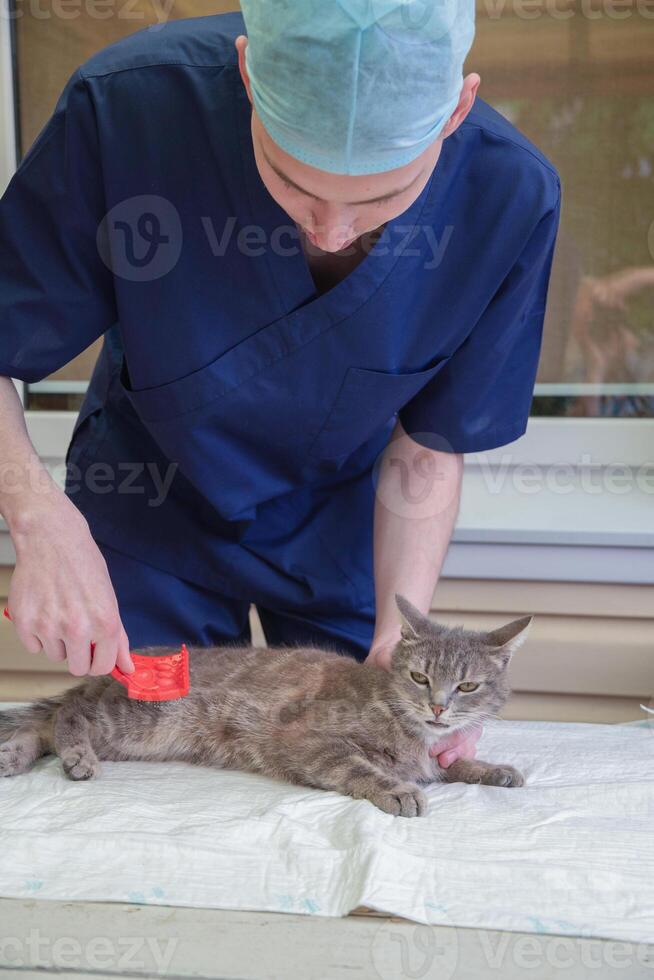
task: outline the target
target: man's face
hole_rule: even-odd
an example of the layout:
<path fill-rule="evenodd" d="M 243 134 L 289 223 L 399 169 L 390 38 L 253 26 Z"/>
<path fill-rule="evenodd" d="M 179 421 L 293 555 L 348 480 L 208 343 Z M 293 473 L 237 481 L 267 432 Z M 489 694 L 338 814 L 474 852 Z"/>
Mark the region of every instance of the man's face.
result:
<path fill-rule="evenodd" d="M 290 156 L 275 143 L 264 128 L 255 110 L 252 114 L 252 134 L 255 156 L 260 176 L 270 194 L 280 206 L 305 232 L 311 243 L 326 252 L 337 252 L 345 249 L 355 240 L 403 213 L 415 202 L 428 182 L 441 152 L 442 140 L 437 140 L 413 162 L 389 172 L 368 176 L 345 176 L 328 173 L 305 164 Z"/>

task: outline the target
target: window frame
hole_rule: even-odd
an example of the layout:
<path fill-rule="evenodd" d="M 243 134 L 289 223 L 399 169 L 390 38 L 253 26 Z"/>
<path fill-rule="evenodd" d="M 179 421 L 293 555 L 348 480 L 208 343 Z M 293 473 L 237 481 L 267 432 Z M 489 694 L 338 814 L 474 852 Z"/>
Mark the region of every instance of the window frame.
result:
<path fill-rule="evenodd" d="M 12 17 L 13 8 L 10 0 L 4 0 L 7 6 L 0 16 L 0 197 L 6 188 L 16 168 L 18 160 L 18 137 L 15 106 L 14 52 L 14 21 Z M 23 404 L 24 404 L 24 384 L 19 381 L 13 381 Z"/>
<path fill-rule="evenodd" d="M 546 527 L 518 525 L 515 520 L 515 498 L 499 493 L 492 498 L 489 516 L 482 517 L 490 501 L 479 476 L 494 466 L 508 466 L 510 471 L 521 466 L 553 467 L 566 465 L 579 474 L 585 469 L 600 473 L 620 464 L 632 467 L 654 466 L 654 419 L 580 419 L 532 417 L 526 435 L 514 443 L 491 452 L 471 454 L 467 457 L 463 499 L 469 498 L 465 519 L 458 524 L 444 573 L 457 578 L 556 578 L 556 569 L 560 568 L 559 581 L 602 581 L 654 583 L 654 530 L 626 534 L 618 529 L 628 507 L 638 506 L 642 509 L 652 501 L 636 499 L 630 494 L 600 501 L 601 534 L 598 530 L 597 506 L 594 528 L 565 529 L 565 509 L 572 497 L 543 493 L 538 503 L 549 519 Z M 11 15 L 0 18 L 0 195 L 10 180 L 18 160 L 13 47 L 14 23 Z M 25 414 L 29 434 L 40 457 L 57 472 L 62 472 L 64 458 L 76 417 L 76 412 L 27 410 Z M 6 530 L 0 521 L 0 561 L 6 561 L 11 551 Z M 24 385 L 18 380 L 15 385 L 24 404 Z"/>
<path fill-rule="evenodd" d="M 13 22 L 9 0 L 3 0 L 7 5 L 7 12 L 0 15 L 0 195 L 4 190 L 17 166 L 17 137 L 15 104 L 13 41 Z"/>

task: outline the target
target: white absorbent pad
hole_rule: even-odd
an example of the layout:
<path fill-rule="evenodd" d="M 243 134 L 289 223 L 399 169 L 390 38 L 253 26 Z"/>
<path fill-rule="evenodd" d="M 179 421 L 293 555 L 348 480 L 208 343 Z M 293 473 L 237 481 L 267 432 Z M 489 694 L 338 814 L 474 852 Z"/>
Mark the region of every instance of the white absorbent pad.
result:
<path fill-rule="evenodd" d="M 338 794 L 292 786 L 261 776 L 201 768 L 179 763 L 104 763 L 101 778 L 86 782 L 69 782 L 55 757 L 42 758 L 30 773 L 0 780 L 0 896 L 68 900 L 99 900 L 341 916 L 362 905 L 424 923 L 653 942 L 654 938 L 654 725 L 647 721 L 625 726 L 535 722 L 495 721 L 487 724 L 478 751 L 478 758 L 516 766 L 526 775 L 526 787 L 513 789 L 458 784 L 430 786 L 428 817 L 408 819 L 389 816 L 365 801 L 356 801 Z"/>

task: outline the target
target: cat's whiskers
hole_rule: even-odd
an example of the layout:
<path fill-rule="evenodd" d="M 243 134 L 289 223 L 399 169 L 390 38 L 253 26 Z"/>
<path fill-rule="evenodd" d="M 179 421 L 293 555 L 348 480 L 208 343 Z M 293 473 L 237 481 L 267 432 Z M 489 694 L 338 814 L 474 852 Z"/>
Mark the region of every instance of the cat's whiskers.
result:
<path fill-rule="evenodd" d="M 496 716 L 489 712 L 480 710 L 474 714 L 470 721 L 461 726 L 456 725 L 459 732 L 466 733 L 472 732 L 487 721 L 493 720 Z M 452 719 L 452 724 L 456 724 L 456 717 Z"/>
<path fill-rule="evenodd" d="M 394 715 L 408 715 L 412 718 L 423 718 L 428 721 L 431 717 L 431 712 L 427 713 L 420 710 L 420 706 L 409 700 L 397 699 L 393 700 L 384 700 L 382 703 L 391 710 Z"/>

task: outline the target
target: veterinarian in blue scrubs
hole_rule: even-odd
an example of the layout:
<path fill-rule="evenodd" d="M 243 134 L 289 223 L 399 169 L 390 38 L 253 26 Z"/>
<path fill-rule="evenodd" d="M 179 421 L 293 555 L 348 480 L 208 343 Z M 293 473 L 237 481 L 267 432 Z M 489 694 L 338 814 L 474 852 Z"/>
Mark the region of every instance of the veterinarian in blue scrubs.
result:
<path fill-rule="evenodd" d="M 457 512 L 462 455 L 507 444 L 525 432 L 536 371 L 560 199 L 558 175 L 546 158 L 476 94 L 480 77 L 461 72 L 474 35 L 474 1 L 341 0 L 337 3 L 246 0 L 245 13 L 185 20 L 142 30 L 102 51 L 76 71 L 0 203 L 0 375 L 36 382 L 55 371 L 101 336 L 105 339 L 69 449 L 67 497 L 56 490 L 0 495 L 19 556 L 8 604 L 27 649 L 68 661 L 72 673 L 108 672 L 116 661 L 129 666 L 128 645 L 247 641 L 249 603 L 256 602 L 269 643 L 322 643 L 384 666 L 398 632 L 395 591 L 427 610 Z M 0 437 L 3 456 L 24 466 L 35 465 L 6 383 L 0 403 Z M 93 667 L 87 650 L 91 638 L 98 643 Z"/>

